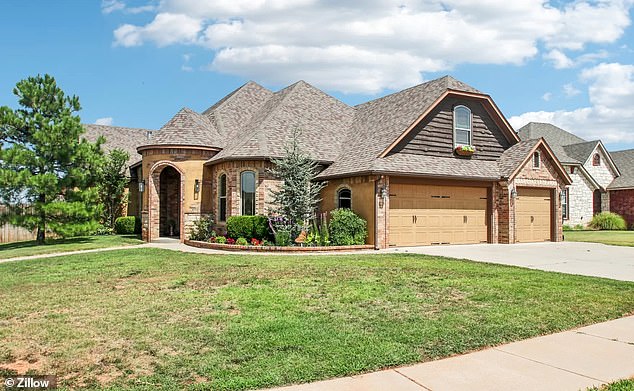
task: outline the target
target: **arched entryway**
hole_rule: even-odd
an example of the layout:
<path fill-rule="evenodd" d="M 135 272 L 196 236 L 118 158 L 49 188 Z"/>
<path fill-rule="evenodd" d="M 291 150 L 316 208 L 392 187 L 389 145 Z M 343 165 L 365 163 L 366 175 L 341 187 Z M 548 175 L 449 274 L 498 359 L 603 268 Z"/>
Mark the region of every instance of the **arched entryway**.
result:
<path fill-rule="evenodd" d="M 183 203 L 185 174 L 175 165 L 170 162 L 164 161 L 159 161 L 149 170 L 148 183 L 147 189 L 149 194 L 147 226 L 145 240 L 152 241 L 161 237 L 171 237 L 184 239 L 183 232 Z"/>
<path fill-rule="evenodd" d="M 593 193 L 593 215 L 595 215 L 601 212 L 602 211 L 601 202 L 601 195 L 602 197 L 601 191 L 597 189 Z"/>
<path fill-rule="evenodd" d="M 171 166 L 167 166 L 161 170 L 159 177 L 159 235 L 162 237 L 180 237 L 181 217 L 181 176 L 179 172 Z"/>

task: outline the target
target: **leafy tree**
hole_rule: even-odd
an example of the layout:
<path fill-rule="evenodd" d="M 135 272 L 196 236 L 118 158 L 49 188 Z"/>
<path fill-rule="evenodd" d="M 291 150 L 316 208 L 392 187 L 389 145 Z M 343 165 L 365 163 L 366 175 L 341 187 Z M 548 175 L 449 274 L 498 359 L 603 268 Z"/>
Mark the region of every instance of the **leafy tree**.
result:
<path fill-rule="evenodd" d="M 126 201 L 125 190 L 129 182 L 126 175 L 127 163 L 129 157 L 129 153 L 117 148 L 112 150 L 105 158 L 104 164 L 101 169 L 101 175 L 99 189 L 99 198 L 103 208 L 102 220 L 105 225 L 110 228 L 114 228 L 115 221 L 121 214 Z"/>
<path fill-rule="evenodd" d="M 94 144 L 80 138 L 84 130 L 76 113 L 81 109 L 78 97 L 66 95 L 57 85 L 54 78 L 48 75 L 38 76 L 19 81 L 13 91 L 21 108 L 13 110 L 8 107 L 0 107 L 0 201 L 7 208 L 0 216 L 0 223 L 9 223 L 29 229 L 37 229 L 37 243 L 44 244 L 47 229 L 61 236 L 71 236 L 90 232 L 97 227 L 100 213 L 96 183 L 99 176 L 98 168 L 102 162 L 101 139 Z"/>
<path fill-rule="evenodd" d="M 318 164 L 301 150 L 299 143 L 300 130 L 295 130 L 290 141 L 285 148 L 285 156 L 280 159 L 273 159 L 274 167 L 269 171 L 272 176 L 283 181 L 277 189 L 271 190 L 274 206 L 271 212 L 282 216 L 289 220 L 292 227 L 296 230 L 305 229 L 309 226 L 310 220 L 314 218 L 316 208 L 320 200 L 320 191 L 325 185 L 321 182 L 315 182 L 314 178 L 318 172 Z"/>

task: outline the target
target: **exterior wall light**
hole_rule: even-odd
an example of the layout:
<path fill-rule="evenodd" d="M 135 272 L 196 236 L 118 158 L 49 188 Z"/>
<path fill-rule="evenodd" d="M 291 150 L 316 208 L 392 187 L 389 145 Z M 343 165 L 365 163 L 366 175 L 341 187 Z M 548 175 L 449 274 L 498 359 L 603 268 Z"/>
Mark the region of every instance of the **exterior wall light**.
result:
<path fill-rule="evenodd" d="M 200 181 L 199 179 L 195 179 L 194 188 L 194 193 L 196 193 L 196 194 L 200 192 Z"/>
<path fill-rule="evenodd" d="M 143 193 L 145 189 L 145 180 L 142 180 L 138 182 L 138 191 L 141 193 Z"/>
<path fill-rule="evenodd" d="M 517 198 L 517 192 L 515 188 L 513 188 L 510 193 L 511 198 L 513 199 Z"/>

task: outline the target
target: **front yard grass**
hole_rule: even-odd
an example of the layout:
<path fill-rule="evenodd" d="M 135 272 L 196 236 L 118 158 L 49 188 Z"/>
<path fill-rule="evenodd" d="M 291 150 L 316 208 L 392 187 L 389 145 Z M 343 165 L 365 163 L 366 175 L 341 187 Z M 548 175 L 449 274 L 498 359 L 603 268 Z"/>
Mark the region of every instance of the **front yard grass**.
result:
<path fill-rule="evenodd" d="M 630 391 L 634 390 L 634 379 L 625 379 L 605 385 L 600 387 L 596 387 L 588 389 L 588 391 Z"/>
<path fill-rule="evenodd" d="M 609 245 L 630 246 L 634 246 L 634 231 L 564 231 L 565 241 L 580 242 L 592 242 L 601 243 Z"/>
<path fill-rule="evenodd" d="M 240 390 L 319 380 L 434 359 L 624 316 L 634 312 L 634 283 L 411 254 L 323 256 L 273 256 L 188 254 L 157 249 L 142 248 L 16 262 L 0 263 L 0 374 L 16 370 L 59 375 L 63 387 L 102 389 L 195 389 Z"/>
<path fill-rule="evenodd" d="M 47 239 L 45 245 L 38 246 L 34 240 L 0 244 L 0 259 L 5 259 L 19 257 L 71 251 L 94 249 L 112 247 L 142 244 L 143 242 L 138 235 L 105 235 L 103 236 L 87 236 L 62 239 Z"/>

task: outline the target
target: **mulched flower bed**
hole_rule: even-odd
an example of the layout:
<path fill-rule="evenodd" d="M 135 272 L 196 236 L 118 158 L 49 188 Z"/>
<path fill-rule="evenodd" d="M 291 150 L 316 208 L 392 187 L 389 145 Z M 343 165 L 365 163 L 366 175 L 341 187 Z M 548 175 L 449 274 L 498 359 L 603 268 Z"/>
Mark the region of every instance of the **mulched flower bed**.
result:
<path fill-rule="evenodd" d="M 205 242 L 201 241 L 185 240 L 184 244 L 194 247 L 220 250 L 233 251 L 269 252 L 323 252 L 342 251 L 365 250 L 374 249 L 374 245 L 361 245 L 339 246 L 286 246 L 261 246 L 245 245 L 225 244 Z"/>

